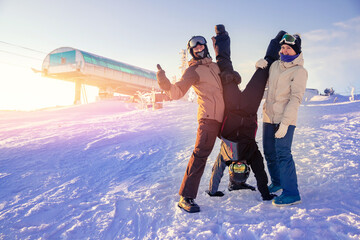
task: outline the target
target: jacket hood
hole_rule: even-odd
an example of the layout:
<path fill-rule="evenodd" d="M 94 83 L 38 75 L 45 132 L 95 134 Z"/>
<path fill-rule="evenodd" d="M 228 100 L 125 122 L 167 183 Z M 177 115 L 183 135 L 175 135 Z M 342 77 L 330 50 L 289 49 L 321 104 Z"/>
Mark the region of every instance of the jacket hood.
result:
<path fill-rule="evenodd" d="M 212 63 L 212 59 L 207 57 L 207 58 L 202 59 L 198 60 L 197 60 L 193 58 L 188 62 L 189 66 L 202 65 L 207 65 L 211 63 Z"/>

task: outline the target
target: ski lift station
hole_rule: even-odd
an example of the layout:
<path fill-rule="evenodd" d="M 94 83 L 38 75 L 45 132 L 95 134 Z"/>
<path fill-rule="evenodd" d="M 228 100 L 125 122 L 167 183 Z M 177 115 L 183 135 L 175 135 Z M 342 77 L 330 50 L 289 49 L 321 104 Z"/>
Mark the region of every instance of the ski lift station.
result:
<path fill-rule="evenodd" d="M 77 49 L 68 47 L 63 47 L 54 50 L 47 55 L 44 60 L 42 66 L 42 76 L 52 78 L 74 82 L 75 84 L 75 99 L 74 103 L 80 102 L 81 96 L 82 84 L 98 87 L 99 89 L 99 96 L 102 97 L 113 96 L 114 93 L 129 95 L 133 95 L 139 92 L 144 92 L 161 91 L 157 83 L 155 72 L 103 57 Z"/>

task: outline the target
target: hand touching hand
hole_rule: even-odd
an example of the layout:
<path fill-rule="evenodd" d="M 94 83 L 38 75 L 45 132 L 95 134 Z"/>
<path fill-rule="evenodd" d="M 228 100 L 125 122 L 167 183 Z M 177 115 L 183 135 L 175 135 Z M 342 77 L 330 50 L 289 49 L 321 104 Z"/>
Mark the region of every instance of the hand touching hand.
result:
<path fill-rule="evenodd" d="M 260 59 L 256 62 L 255 67 L 256 65 L 256 69 L 260 68 L 263 69 L 267 67 L 268 63 L 265 59 Z"/>

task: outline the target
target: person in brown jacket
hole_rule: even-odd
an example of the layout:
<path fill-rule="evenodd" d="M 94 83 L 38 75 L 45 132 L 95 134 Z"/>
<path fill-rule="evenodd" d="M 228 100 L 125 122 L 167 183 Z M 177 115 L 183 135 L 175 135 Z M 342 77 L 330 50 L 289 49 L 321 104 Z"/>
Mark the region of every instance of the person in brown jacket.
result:
<path fill-rule="evenodd" d="M 164 71 L 158 64 L 157 80 L 161 89 L 165 90 L 168 96 L 172 99 L 176 100 L 184 96 L 191 86 L 198 96 L 198 127 L 195 145 L 193 152 L 189 160 L 185 174 L 179 191 L 180 199 L 178 206 L 188 212 L 200 212 L 200 207 L 194 201 L 197 195 L 199 184 L 204 171 L 207 159 L 213 148 L 220 131 L 224 115 L 224 111 L 225 107 L 223 97 L 223 90 L 221 80 L 219 76 L 220 72 L 218 65 L 213 61 L 209 54 L 206 39 L 201 36 L 194 36 L 188 41 L 187 48 L 192 57 L 189 62 L 189 66 L 184 73 L 179 81 L 172 85 L 166 76 Z"/>

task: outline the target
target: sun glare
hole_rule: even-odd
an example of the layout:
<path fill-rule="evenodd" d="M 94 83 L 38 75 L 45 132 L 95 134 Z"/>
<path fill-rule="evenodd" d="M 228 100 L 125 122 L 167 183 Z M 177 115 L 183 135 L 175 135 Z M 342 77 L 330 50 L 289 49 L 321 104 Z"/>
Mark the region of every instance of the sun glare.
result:
<path fill-rule="evenodd" d="M 72 105 L 74 101 L 75 91 L 75 84 L 71 82 L 42 77 L 40 73 L 34 73 L 30 68 L 28 69 L 18 67 L 4 64 L 0 64 L 0 110 L 23 110 L 27 111 L 58 106 L 63 106 Z M 98 93 L 98 89 L 94 87 L 85 86 L 87 99 L 86 101 L 83 95 L 82 102 L 94 102 Z"/>

